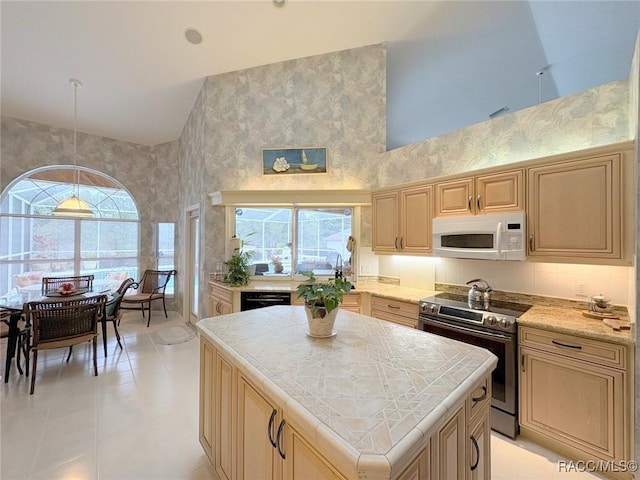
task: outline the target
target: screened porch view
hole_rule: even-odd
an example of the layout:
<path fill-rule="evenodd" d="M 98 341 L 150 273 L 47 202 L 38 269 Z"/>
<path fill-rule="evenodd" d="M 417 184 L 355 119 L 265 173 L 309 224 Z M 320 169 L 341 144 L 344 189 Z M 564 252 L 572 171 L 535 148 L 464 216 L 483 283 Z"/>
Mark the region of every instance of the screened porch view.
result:
<path fill-rule="evenodd" d="M 20 296 L 26 301 L 40 296 L 42 276 L 61 276 L 85 274 L 95 274 L 94 290 L 115 290 L 125 278 L 138 279 L 138 211 L 133 199 L 125 189 L 112 179 L 98 172 L 80 169 L 79 196 L 93 209 L 94 217 L 86 218 L 53 215 L 53 210 L 60 201 L 70 196 L 79 187 L 73 184 L 75 172 L 74 168 L 54 167 L 34 170 L 10 184 L 0 198 L 0 296 Z M 169 258 L 173 259 L 173 239 Z"/>
<path fill-rule="evenodd" d="M 256 275 L 267 275 L 284 277 L 311 271 L 318 275 L 332 275 L 337 265 L 350 270 L 350 254 L 346 248 L 347 242 L 352 233 L 352 208 L 268 208 L 244 207 L 235 209 L 235 233 L 243 242 L 243 250 L 252 252 L 251 263 L 256 266 Z"/>

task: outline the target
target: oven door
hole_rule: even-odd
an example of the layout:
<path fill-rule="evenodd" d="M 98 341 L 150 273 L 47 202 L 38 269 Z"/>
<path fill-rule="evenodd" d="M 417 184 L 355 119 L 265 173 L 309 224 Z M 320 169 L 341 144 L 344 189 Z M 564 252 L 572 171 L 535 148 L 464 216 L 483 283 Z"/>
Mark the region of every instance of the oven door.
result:
<path fill-rule="evenodd" d="M 418 328 L 424 331 L 484 348 L 492 352 L 498 359 L 497 367 L 492 373 L 492 406 L 513 415 L 517 415 L 517 386 L 516 382 L 517 374 L 516 356 L 517 342 L 515 334 L 492 331 L 470 327 L 439 320 L 431 317 L 420 316 Z"/>

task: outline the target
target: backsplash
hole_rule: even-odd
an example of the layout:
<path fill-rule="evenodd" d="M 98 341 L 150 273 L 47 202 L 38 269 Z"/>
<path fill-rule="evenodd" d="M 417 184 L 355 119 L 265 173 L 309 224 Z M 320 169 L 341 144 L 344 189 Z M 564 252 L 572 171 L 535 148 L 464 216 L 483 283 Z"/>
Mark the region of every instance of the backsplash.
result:
<path fill-rule="evenodd" d="M 551 263 L 477 260 L 440 258 L 435 264 L 436 282 L 461 285 L 474 278 L 483 278 L 496 290 L 567 299 L 577 301 L 586 301 L 589 297 L 600 293 L 610 298 L 617 305 L 630 305 L 629 286 L 633 278 L 634 272 L 633 267 Z M 584 295 L 577 295 L 579 289 L 584 290 Z"/>

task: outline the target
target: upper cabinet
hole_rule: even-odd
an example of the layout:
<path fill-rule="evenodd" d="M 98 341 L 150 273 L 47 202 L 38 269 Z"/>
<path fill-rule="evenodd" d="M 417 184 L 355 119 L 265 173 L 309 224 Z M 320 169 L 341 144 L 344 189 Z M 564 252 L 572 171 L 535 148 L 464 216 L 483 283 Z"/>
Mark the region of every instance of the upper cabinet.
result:
<path fill-rule="evenodd" d="M 436 216 L 450 216 L 473 215 L 519 211 L 523 211 L 525 202 L 524 179 L 524 174 L 522 169 L 464 178 L 435 184 L 436 210 Z"/>
<path fill-rule="evenodd" d="M 528 169 L 528 212 L 529 256 L 544 259 L 551 257 L 601 259 L 621 259 L 623 255 L 623 186 L 621 182 L 622 162 L 622 152 L 533 167 Z"/>
<path fill-rule="evenodd" d="M 373 251 L 377 253 L 392 253 L 421 254 L 430 253 L 432 237 L 431 228 L 433 212 L 433 185 L 419 185 L 400 189 L 389 190 L 373 193 L 372 198 L 373 224 Z"/>

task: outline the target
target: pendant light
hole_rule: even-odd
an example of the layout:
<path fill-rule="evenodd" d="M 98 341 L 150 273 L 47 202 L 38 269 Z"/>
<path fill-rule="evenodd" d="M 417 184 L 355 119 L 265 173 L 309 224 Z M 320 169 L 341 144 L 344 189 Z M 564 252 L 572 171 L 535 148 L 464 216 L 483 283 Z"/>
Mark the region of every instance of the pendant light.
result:
<path fill-rule="evenodd" d="M 74 183 L 74 190 L 71 197 L 60 202 L 53 211 L 53 215 L 69 216 L 92 217 L 94 213 L 86 202 L 82 201 L 79 195 L 80 183 L 79 178 L 80 172 L 77 166 L 77 132 L 76 128 L 77 114 L 77 88 L 83 85 L 80 80 L 71 78 L 68 82 L 74 87 L 74 106 L 73 129 L 73 149 L 74 171 L 75 180 Z"/>

